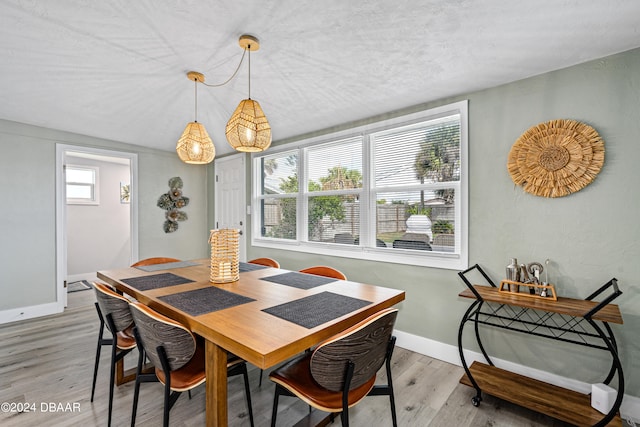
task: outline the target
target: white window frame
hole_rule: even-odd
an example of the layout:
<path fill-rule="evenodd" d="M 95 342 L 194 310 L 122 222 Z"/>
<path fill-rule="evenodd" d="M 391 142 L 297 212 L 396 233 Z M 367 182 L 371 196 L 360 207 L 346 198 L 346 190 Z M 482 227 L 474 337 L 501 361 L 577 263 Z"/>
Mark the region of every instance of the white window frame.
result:
<path fill-rule="evenodd" d="M 65 196 L 66 194 L 66 189 L 68 185 L 81 185 L 90 187 L 93 196 L 91 199 L 87 198 L 71 198 L 66 195 L 66 204 L 71 205 L 100 205 L 99 192 L 99 167 L 95 166 L 79 165 L 66 164 L 65 167 Z M 67 181 L 66 176 L 66 169 L 89 170 L 93 172 L 94 179 L 92 184 L 71 182 Z"/>
<path fill-rule="evenodd" d="M 438 107 L 325 135 L 270 148 L 268 153 L 252 154 L 252 246 L 295 251 L 321 255 L 335 256 L 383 262 L 448 269 L 460 270 L 468 268 L 468 100 L 458 102 Z M 373 155 L 368 139 L 368 134 L 443 117 L 452 114 L 460 114 L 460 175 L 459 190 L 455 192 L 456 222 L 455 234 L 457 253 L 405 250 L 373 247 L 369 245 L 370 236 L 371 212 L 375 212 L 375 191 L 371 190 Z M 331 192 L 309 193 L 306 188 L 306 148 L 312 146 L 355 136 L 363 135 L 363 187 L 360 202 L 360 222 L 362 243 L 369 246 L 360 246 L 308 241 L 307 226 L 307 216 L 308 196 L 327 195 Z M 299 193 L 293 196 L 297 198 L 297 240 L 266 238 L 261 236 L 261 220 L 260 207 L 262 198 L 271 198 L 275 195 L 262 196 L 260 160 L 263 156 L 298 149 L 298 173 Z M 292 193 L 282 196 L 291 197 Z"/>

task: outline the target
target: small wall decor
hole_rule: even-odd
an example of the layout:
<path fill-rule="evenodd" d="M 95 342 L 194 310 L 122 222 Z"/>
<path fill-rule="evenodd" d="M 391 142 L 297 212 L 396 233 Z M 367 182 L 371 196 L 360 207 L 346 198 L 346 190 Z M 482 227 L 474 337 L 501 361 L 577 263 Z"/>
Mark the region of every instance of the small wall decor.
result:
<path fill-rule="evenodd" d="M 172 177 L 168 183 L 170 188 L 168 192 L 160 196 L 157 203 L 157 206 L 166 211 L 165 216 L 166 219 L 163 226 L 165 233 L 175 232 L 178 228 L 178 221 L 186 221 L 188 218 L 187 214 L 179 209 L 188 205 L 189 201 L 188 197 L 183 196 L 182 192 L 183 182 L 180 177 Z"/>
<path fill-rule="evenodd" d="M 559 119 L 536 125 L 530 128 L 517 139 L 509 152 L 507 166 L 509 172 L 514 183 L 522 186 L 526 192 L 542 197 L 562 197 L 578 191 L 592 182 L 600 171 L 604 162 L 604 142 L 594 128 L 578 121 L 565 119 Z"/>
<path fill-rule="evenodd" d="M 120 202 L 124 204 L 129 203 L 130 203 L 130 184 L 127 184 L 120 182 Z"/>

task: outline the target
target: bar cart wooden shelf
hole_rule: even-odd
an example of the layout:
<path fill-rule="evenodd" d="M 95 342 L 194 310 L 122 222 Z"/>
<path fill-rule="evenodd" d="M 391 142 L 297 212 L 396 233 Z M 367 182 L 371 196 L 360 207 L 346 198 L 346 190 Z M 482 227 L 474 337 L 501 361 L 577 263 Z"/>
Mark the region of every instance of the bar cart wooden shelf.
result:
<path fill-rule="evenodd" d="M 458 296 L 474 300 L 461 319 L 458 336 L 458 347 L 465 374 L 461 379 L 461 383 L 475 388 L 477 394 L 471 399 L 474 406 L 480 406 L 483 391 L 488 394 L 578 426 L 623 426 L 618 412 L 624 392 L 624 378 L 615 338 L 610 323 L 622 324 L 623 320 L 618 306 L 610 303 L 622 293 L 618 288 L 617 280 L 613 278 L 584 300 L 558 297 L 557 301 L 541 298 L 525 298 L 509 293 L 501 292 L 487 274 L 477 264 L 458 274 L 467 287 Z M 591 407 L 590 396 L 552 385 L 495 367 L 481 341 L 479 325 L 500 328 L 574 344 L 608 352 L 612 360 L 609 372 L 602 382 L 608 384 L 617 378 L 617 395 L 613 407 L 606 415 Z M 464 326 L 469 322 L 473 323 L 477 343 L 487 363 L 475 362 L 470 366 L 466 363 L 462 343 Z M 474 285 L 465 276 L 473 270 L 477 270 L 489 285 Z M 608 293 L 600 303 L 593 300 L 604 292 Z"/>

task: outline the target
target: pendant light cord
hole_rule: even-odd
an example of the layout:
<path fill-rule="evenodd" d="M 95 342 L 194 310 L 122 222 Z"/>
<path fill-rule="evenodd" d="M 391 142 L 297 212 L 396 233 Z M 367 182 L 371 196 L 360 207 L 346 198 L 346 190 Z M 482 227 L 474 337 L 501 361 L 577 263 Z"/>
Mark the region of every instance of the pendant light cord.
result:
<path fill-rule="evenodd" d="M 224 82 L 219 84 L 208 84 L 204 82 L 200 82 L 204 85 L 210 87 L 218 87 L 223 86 L 229 83 L 237 74 L 242 64 L 246 53 L 246 49 L 245 49 L 241 58 L 240 62 L 231 77 Z M 250 58 L 250 53 L 249 56 Z"/>
<path fill-rule="evenodd" d="M 251 71 L 251 45 L 249 45 L 248 48 L 249 51 L 248 58 L 248 99 L 251 99 L 251 81 L 250 77 Z"/>
<path fill-rule="evenodd" d="M 195 121 L 197 124 L 197 86 L 198 80 L 196 77 L 194 80 L 195 99 Z"/>

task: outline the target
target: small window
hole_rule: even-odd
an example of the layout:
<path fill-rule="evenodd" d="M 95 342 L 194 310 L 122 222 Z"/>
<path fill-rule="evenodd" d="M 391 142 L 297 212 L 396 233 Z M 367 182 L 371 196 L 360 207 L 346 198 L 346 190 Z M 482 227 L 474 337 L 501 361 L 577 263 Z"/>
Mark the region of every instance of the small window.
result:
<path fill-rule="evenodd" d="M 67 204 L 86 204 L 95 205 L 99 204 L 98 191 L 98 168 L 86 166 L 72 166 L 68 165 L 65 167 L 66 185 L 66 196 Z"/>

